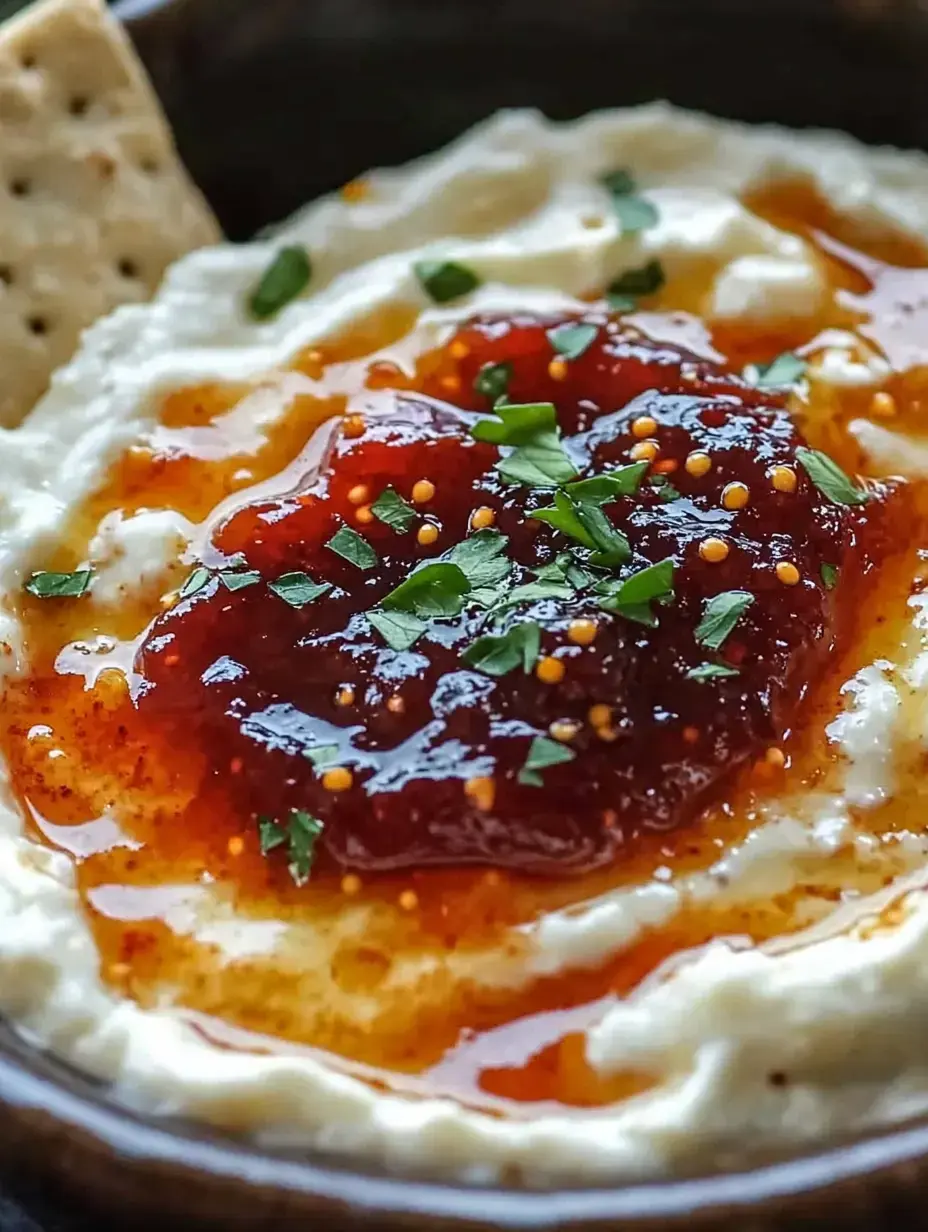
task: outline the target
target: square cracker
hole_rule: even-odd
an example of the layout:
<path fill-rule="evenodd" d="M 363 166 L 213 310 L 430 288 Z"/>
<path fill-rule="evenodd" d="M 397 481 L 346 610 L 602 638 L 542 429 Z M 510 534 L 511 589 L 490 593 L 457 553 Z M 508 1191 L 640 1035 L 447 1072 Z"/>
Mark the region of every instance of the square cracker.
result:
<path fill-rule="evenodd" d="M 157 286 L 166 267 L 181 254 L 219 239 L 219 226 L 180 163 L 158 100 L 124 31 L 99 0 L 44 0 L 0 27 L 0 425 L 16 425 L 45 390 L 52 370 L 72 356 L 82 329 L 120 303 L 147 298 Z"/>

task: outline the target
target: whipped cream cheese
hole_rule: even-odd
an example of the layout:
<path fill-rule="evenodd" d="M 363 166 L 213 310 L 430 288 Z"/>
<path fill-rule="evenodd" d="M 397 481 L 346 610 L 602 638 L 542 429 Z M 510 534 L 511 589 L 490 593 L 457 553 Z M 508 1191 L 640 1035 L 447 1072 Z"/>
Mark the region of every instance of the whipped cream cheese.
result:
<path fill-rule="evenodd" d="M 545 1112 L 531 1119 L 499 1118 L 447 1098 L 380 1091 L 311 1049 L 283 1049 L 274 1055 L 216 1048 L 170 1007 L 146 1009 L 108 989 L 74 889 L 70 859 L 25 838 L 21 812 L 8 790 L 0 805 L 0 1011 L 72 1062 L 113 1081 L 121 1097 L 143 1108 L 191 1115 L 274 1142 L 297 1143 L 473 1181 L 492 1181 L 519 1169 L 532 1184 L 625 1180 L 714 1164 L 739 1144 L 787 1145 L 928 1110 L 926 933 L 928 916 L 919 881 L 925 843 L 916 832 L 881 842 L 860 828 L 855 811 L 891 799 L 899 784 L 894 736 L 913 694 L 928 707 L 928 631 L 917 607 L 908 646 L 863 668 L 845 685 L 844 708 L 826 727 L 837 762 L 823 788 L 757 817 L 752 831 L 704 870 L 654 876 L 524 927 L 514 951 L 476 956 L 477 978 L 504 987 L 538 975 L 601 963 L 693 903 L 736 904 L 838 876 L 834 863 L 850 852 L 872 869 L 874 889 L 894 878 L 901 920 L 883 926 L 879 910 L 834 935 L 818 934 L 834 903 L 825 896 L 809 909 L 810 934 L 788 948 L 717 941 L 660 969 L 629 996 L 615 1000 L 586 1032 L 588 1061 L 602 1074 L 641 1071 L 650 1078 L 643 1092 L 592 1115 Z M 680 306 L 711 321 L 768 324 L 814 316 L 831 292 L 821 256 L 806 241 L 759 218 L 743 202 L 756 190 L 801 179 L 865 230 L 897 226 L 928 239 L 928 161 L 922 155 L 864 148 L 839 134 L 743 127 L 657 105 L 555 125 L 530 112 L 504 112 L 445 150 L 400 170 L 374 171 L 359 202 L 332 196 L 306 208 L 265 240 L 204 250 L 178 262 L 151 304 L 126 306 L 95 325 L 22 428 L 0 431 L 0 592 L 12 594 L 123 451 L 154 425 L 158 395 L 196 382 L 244 380 L 287 365 L 304 347 L 334 337 L 381 307 L 417 308 L 422 336 L 439 342 L 454 323 L 482 310 L 576 308 L 620 271 L 657 258 L 688 300 Z M 98 570 L 89 601 L 106 608 L 133 593 L 172 587 L 196 529 L 171 510 L 152 509 L 101 521 L 89 553 Z M 266 324 L 250 320 L 243 305 L 281 241 L 304 243 L 313 257 L 314 277 L 307 293 Z M 885 362 L 850 333 L 813 357 L 813 380 L 862 387 L 882 380 Z M 450 257 L 475 269 L 482 288 L 451 309 L 429 305 L 412 271 L 414 261 Z M 598 176 L 627 165 L 660 213 L 657 226 L 624 236 Z M 178 900 L 179 928 L 250 954 L 277 943 L 275 929 L 238 930 L 229 915 L 201 919 L 195 899 Z M 925 450 L 909 451 L 903 434 L 861 418 L 851 428 L 877 468 L 926 475 Z M 12 648 L 1 669 L 12 674 L 28 668 L 14 608 L 0 608 L 0 638 Z M 273 404 L 256 396 L 249 413 L 258 437 L 274 420 Z"/>

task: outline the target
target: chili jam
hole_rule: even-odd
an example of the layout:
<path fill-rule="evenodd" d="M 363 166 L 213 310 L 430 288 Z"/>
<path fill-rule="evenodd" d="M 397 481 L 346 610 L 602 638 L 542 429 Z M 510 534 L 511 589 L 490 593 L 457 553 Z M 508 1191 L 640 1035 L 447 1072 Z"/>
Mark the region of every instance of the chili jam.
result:
<path fill-rule="evenodd" d="M 847 421 L 866 416 L 923 435 L 924 367 L 913 360 L 928 262 L 919 247 L 866 239 L 863 257 L 844 223 L 795 190 L 750 208 L 811 242 L 834 292 L 815 320 L 708 325 L 671 307 L 704 302 L 702 272 L 621 317 L 600 308 L 579 315 L 597 334 L 574 359 L 555 350 L 550 333 L 562 317 L 477 318 L 437 346 L 408 309 L 381 316 L 251 382 L 180 389 L 164 398 L 157 426 L 120 460 L 41 566 L 77 569 L 103 517 L 167 507 L 196 526 L 195 557 L 110 599 L 96 583 L 81 599 L 20 601 L 30 670 L 5 688 L 4 754 L 34 837 L 69 853 L 106 982 L 146 1007 L 170 1005 L 221 1046 L 257 1050 L 310 1046 L 360 1076 L 407 1091 L 447 1093 L 517 1117 L 521 1106 L 600 1106 L 647 1088 L 651 1075 L 595 1073 L 585 1061 L 585 1029 L 662 964 L 716 937 L 741 945 L 784 936 L 829 913 L 847 891 L 870 893 L 889 879 L 894 833 L 923 833 L 924 776 L 902 772 L 895 798 L 853 819 L 877 841 L 870 861 L 851 845 L 797 865 L 797 877 L 769 893 L 727 882 L 724 864 L 778 809 L 798 811 L 814 791 L 840 790 L 840 768 L 823 730 L 841 707 L 840 688 L 866 663 L 897 656 L 912 627 L 907 605 L 925 537 L 924 486 L 869 483 L 867 504 L 837 505 L 816 487 L 801 460 L 802 437 L 853 474 L 865 465 Z M 588 564 L 589 549 L 532 514 L 554 502 L 554 490 L 502 482 L 496 465 L 510 452 L 471 435 L 476 421 L 494 419 L 493 398 L 473 390 L 486 365 L 510 364 L 509 402 L 553 401 L 563 449 L 581 477 L 640 466 L 637 489 L 603 503 L 603 516 L 629 539 L 629 559 L 591 573 L 595 582 L 522 603 L 490 610 L 567 553 Z M 418 569 L 495 534 L 509 569 L 455 615 L 432 619 L 408 650 L 393 650 L 367 616 Z M 645 905 L 633 942 L 539 966 L 534 927 L 602 897 L 686 885 L 697 878 L 714 888 L 655 918 Z M 837 328 L 870 338 L 894 368 L 879 386 L 840 389 L 812 379 L 807 400 L 743 379 L 742 367 L 798 348 L 813 355 Z M 650 601 L 653 626 L 601 605 L 608 585 L 672 558 L 672 591 Z M 503 637 L 521 624 L 538 625 L 538 650 L 500 676 L 461 656 L 485 633 Z M 752 596 L 716 649 L 696 637 L 712 595 Z M 362 570 L 325 546 L 346 525 L 376 552 L 376 565 Z M 400 534 L 370 509 L 389 484 L 413 511 Z M 272 588 L 296 571 L 327 590 L 295 607 Z M 280 836 L 296 814 L 313 820 L 296 855 Z M 543 739 L 547 762 L 524 781 L 532 744 Z"/>
<path fill-rule="evenodd" d="M 521 318 L 472 322 L 449 344 L 467 391 L 487 365 L 510 365 L 508 400 L 519 405 L 554 401 L 566 451 L 580 479 L 643 462 L 637 490 L 602 505 L 606 520 L 625 531 L 632 548 L 619 576 L 673 561 L 672 595 L 633 617 L 605 609 L 590 578 L 577 589 L 563 577 L 547 587 L 535 577 L 576 546 L 568 536 L 530 515 L 551 503 L 551 492 L 508 482 L 495 467 L 502 450 L 468 434 L 478 416 L 436 399 L 392 395 L 345 420 L 322 476 L 310 488 L 237 511 L 213 536 L 225 568 L 154 622 L 136 661 L 139 714 L 175 744 L 191 742 L 203 752 L 206 778 L 226 780 L 235 766 L 235 804 L 245 827 L 264 815 L 281 823 L 303 810 L 322 823 L 318 845 L 343 868 L 366 871 L 474 861 L 551 873 L 587 869 L 610 860 L 642 831 L 672 829 L 693 817 L 714 787 L 784 734 L 803 695 L 833 648 L 848 593 L 870 570 L 886 489 L 874 486 L 865 505 L 838 504 L 818 490 L 796 456 L 803 442 L 780 394 L 760 391 L 684 350 L 631 337 L 619 322 L 591 312 L 579 320 Z M 491 591 L 452 618 L 431 619 L 410 649 L 392 649 L 365 616 L 425 562 L 452 559 L 469 536 L 471 547 L 499 535 L 473 589 Z M 466 648 L 483 635 L 504 638 L 528 620 L 541 640 L 530 661 L 497 675 L 468 666 Z M 701 643 L 696 631 L 711 599 L 734 592 L 751 604 L 716 651 Z M 575 360 L 558 360 L 550 339 L 563 327 L 590 326 L 594 339 Z M 306 574 L 324 594 L 295 607 L 272 588 L 291 574 Z M 408 503 L 402 529 L 379 521 L 371 509 L 389 486 Z M 546 754 L 566 758 L 523 780 L 536 737 L 559 743 Z M 360 535 L 364 561 L 346 559 L 330 544 L 342 526 Z M 593 569 L 601 587 L 609 571 Z M 568 559 L 586 564 L 586 550 Z"/>

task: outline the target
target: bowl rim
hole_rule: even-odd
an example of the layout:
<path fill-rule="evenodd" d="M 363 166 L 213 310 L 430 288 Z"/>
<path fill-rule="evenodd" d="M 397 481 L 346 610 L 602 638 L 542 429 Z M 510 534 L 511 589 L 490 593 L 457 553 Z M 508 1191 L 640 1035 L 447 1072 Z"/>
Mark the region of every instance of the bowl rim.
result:
<path fill-rule="evenodd" d="M 235 1139 L 209 1126 L 139 1111 L 117 1101 L 93 1080 L 19 1036 L 10 1052 L 8 1036 L 0 1062 L 0 1106 L 11 1116 L 2 1136 L 22 1131 L 21 1116 L 31 1132 L 66 1140 L 83 1168 L 87 1153 L 150 1178 L 168 1173 L 182 1195 L 199 1189 L 234 1186 L 237 1203 L 245 1194 L 257 1201 L 270 1195 L 300 1207 L 308 1201 L 350 1214 L 353 1227 L 388 1218 L 402 1218 L 404 1227 L 453 1228 L 538 1229 L 569 1227 L 573 1230 L 630 1227 L 709 1226 L 718 1218 L 758 1213 L 771 1203 L 778 1219 L 799 1203 L 820 1202 L 849 1181 L 905 1180 L 893 1170 L 928 1161 L 928 1121 L 924 1120 L 735 1171 L 626 1184 L 619 1187 L 525 1189 L 468 1185 L 378 1169 L 313 1153 L 289 1153 Z M 73 1166 L 65 1185 L 87 1190 L 87 1176 L 75 1177 Z M 91 1200 L 100 1198 L 89 1179 Z M 60 1160 L 45 1164 L 54 1171 Z"/>

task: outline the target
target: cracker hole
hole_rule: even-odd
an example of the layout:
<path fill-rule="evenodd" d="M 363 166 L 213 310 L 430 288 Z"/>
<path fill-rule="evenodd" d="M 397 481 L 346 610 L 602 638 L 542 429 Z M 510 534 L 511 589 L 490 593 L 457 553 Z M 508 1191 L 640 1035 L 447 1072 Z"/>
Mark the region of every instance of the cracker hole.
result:
<path fill-rule="evenodd" d="M 20 62 L 23 69 L 27 70 L 31 70 L 35 68 L 37 64 L 37 60 L 35 54 L 31 53 L 26 53 L 21 58 Z"/>
<path fill-rule="evenodd" d="M 77 117 L 81 117 L 85 115 L 89 107 L 89 100 L 86 96 L 80 95 L 74 95 L 71 99 L 68 105 L 68 109 L 71 115 Z"/>
<path fill-rule="evenodd" d="M 0 263 L 0 285 L 9 286 L 13 284 L 13 273 L 11 265 Z"/>
<path fill-rule="evenodd" d="M 26 197 L 31 191 L 31 182 L 25 178 L 15 178 L 9 182 L 9 189 L 11 194 L 16 197 Z"/>
<path fill-rule="evenodd" d="M 36 336 L 45 336 L 48 332 L 48 320 L 44 317 L 39 315 L 35 315 L 27 318 L 27 326 L 30 332 Z"/>
<path fill-rule="evenodd" d="M 139 164 L 142 170 L 149 174 L 157 174 L 160 170 L 160 163 L 154 156 L 148 156 L 141 159 Z"/>
<path fill-rule="evenodd" d="M 137 263 L 130 258 L 121 258 L 117 263 L 117 268 L 120 275 L 127 279 L 135 279 L 139 277 L 139 269 Z"/>

